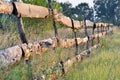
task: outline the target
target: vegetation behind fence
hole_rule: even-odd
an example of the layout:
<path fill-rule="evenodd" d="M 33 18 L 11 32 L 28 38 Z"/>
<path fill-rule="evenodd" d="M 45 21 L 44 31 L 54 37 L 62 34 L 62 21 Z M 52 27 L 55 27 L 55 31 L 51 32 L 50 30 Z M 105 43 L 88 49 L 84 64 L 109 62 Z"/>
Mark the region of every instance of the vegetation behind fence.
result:
<path fill-rule="evenodd" d="M 51 49 L 55 51 L 58 47 L 62 48 L 63 51 L 65 47 L 66 48 L 69 48 L 74 46 L 75 48 L 75 52 L 74 56 L 64 61 L 61 59 L 60 59 L 58 64 L 57 64 L 51 68 L 49 70 L 51 74 L 49 77 L 49 80 L 57 79 L 58 75 L 64 76 L 64 74 L 66 74 L 71 66 L 76 62 L 78 62 L 82 60 L 87 57 L 94 48 L 96 48 L 101 45 L 101 38 L 108 34 L 112 33 L 112 25 L 107 23 L 94 23 L 88 20 L 84 19 L 84 21 L 79 21 L 71 19 L 70 18 L 63 15 L 63 14 L 56 12 L 58 11 L 53 10 L 52 5 L 50 0 L 48 0 L 49 2 L 49 9 L 41 6 L 32 5 L 23 3 L 16 2 L 14 3 L 7 3 L 9 2 L 3 3 L 1 1 L 0 8 L 0 13 L 9 14 L 13 14 L 16 18 L 16 24 L 17 22 L 19 36 L 21 40 L 22 44 L 18 45 L 2 50 L 0 50 L 0 61 L 2 65 L 0 66 L 3 67 L 8 66 L 16 63 L 17 62 L 21 62 L 19 61 L 23 58 L 21 57 L 25 57 L 25 60 L 28 65 L 28 69 L 29 67 L 29 61 L 30 57 L 34 54 L 41 54 L 44 52 L 50 51 L 48 50 Z M 28 42 L 28 41 L 25 34 L 24 26 L 22 21 L 22 17 L 39 18 L 45 18 L 49 17 L 52 18 L 53 22 L 54 34 L 55 36 L 51 38 L 43 40 L 36 41 L 32 43 Z M 56 23 L 57 22 L 59 22 L 65 25 L 66 27 L 71 29 L 73 33 L 74 38 L 69 39 L 67 38 L 65 39 L 60 37 Z M 77 33 L 80 29 L 84 29 L 84 34 L 83 32 L 84 37 L 79 37 Z M 80 52 L 79 49 L 79 45 L 84 43 L 85 49 L 85 50 Z M 43 74 L 41 78 L 45 79 L 49 76 L 47 74 Z M 59 75 L 58 71 L 60 68 L 61 73 Z M 29 75 L 30 79 L 33 77 Z"/>

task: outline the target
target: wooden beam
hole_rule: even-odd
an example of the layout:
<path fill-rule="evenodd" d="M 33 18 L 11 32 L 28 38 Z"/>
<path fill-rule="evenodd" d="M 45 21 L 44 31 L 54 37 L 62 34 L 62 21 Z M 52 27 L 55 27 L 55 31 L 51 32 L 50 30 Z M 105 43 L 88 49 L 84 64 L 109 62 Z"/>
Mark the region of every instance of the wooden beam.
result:
<path fill-rule="evenodd" d="M 87 50 L 84 51 L 72 58 L 67 60 L 68 61 L 64 62 L 64 65 L 65 73 L 67 73 L 69 69 L 75 62 L 79 62 L 85 58 L 88 57 L 88 56 L 92 50 L 97 48 L 101 45 L 100 44 L 96 44 L 98 45 L 95 45 Z"/>
<path fill-rule="evenodd" d="M 25 53 L 25 60 L 28 60 L 32 54 L 40 54 L 47 51 L 49 49 L 55 49 L 53 48 L 57 47 L 57 39 L 55 38 L 48 38 L 50 39 L 40 40 L 42 41 L 37 41 L 33 43 L 23 44 L 17 45 L 13 47 L 8 48 L 3 50 L 0 50 L 0 60 L 1 66 L 8 66 L 15 63 L 20 61 L 22 57 L 22 54 Z M 63 48 L 67 48 L 71 47 L 75 45 L 75 40 L 73 39 L 60 39 L 60 43 L 59 47 Z M 107 33 L 112 31 L 112 29 L 110 29 L 110 30 L 106 32 L 105 30 L 105 32 L 93 35 L 90 36 L 91 40 L 93 38 L 102 37 L 106 35 Z M 87 37 L 83 38 L 77 38 L 78 44 L 85 43 L 89 40 L 88 39 Z"/>
<path fill-rule="evenodd" d="M 28 4 L 25 3 L 15 2 L 15 5 L 18 12 L 18 16 L 19 15 L 22 17 L 37 18 L 45 18 L 50 16 L 48 8 L 40 6 Z M 55 9 L 54 12 L 55 20 L 65 25 L 66 27 L 71 28 L 72 28 L 71 18 L 70 20 L 70 18 L 65 16 L 61 13 L 58 13 Z M 0 13 L 8 14 L 12 14 L 12 13 L 14 9 L 13 4 L 11 3 L 7 3 L 9 2 L 3 3 L 5 2 L 0 1 Z M 75 29 L 79 29 L 84 27 L 84 21 L 81 21 L 73 20 L 75 27 Z M 93 24 L 94 23 L 88 20 L 86 20 L 86 26 L 90 27 L 91 29 L 93 25 Z M 107 23 L 96 23 L 96 27 L 101 27 L 101 25 L 105 26 L 109 26 L 108 25 Z"/>
<path fill-rule="evenodd" d="M 49 10 L 47 8 L 40 6 L 39 6 L 28 4 L 17 2 L 15 2 L 16 7 L 18 11 L 18 14 L 20 14 L 22 18 L 23 17 L 36 18 L 44 18 L 48 16 L 49 14 Z M 14 9 L 14 8 L 12 4 L 13 3 L 5 2 L 7 3 L 0 1 L 0 13 L 8 14 L 12 14 L 12 13 Z"/>

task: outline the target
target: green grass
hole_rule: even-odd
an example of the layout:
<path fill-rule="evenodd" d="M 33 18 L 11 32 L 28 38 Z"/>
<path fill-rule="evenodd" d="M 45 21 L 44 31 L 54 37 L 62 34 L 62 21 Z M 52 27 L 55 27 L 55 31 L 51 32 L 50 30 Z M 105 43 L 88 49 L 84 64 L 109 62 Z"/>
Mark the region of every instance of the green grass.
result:
<path fill-rule="evenodd" d="M 102 47 L 97 49 L 92 52 L 88 58 L 79 63 L 75 63 L 69 70 L 68 74 L 66 74 L 65 80 L 119 80 L 120 78 L 120 67 L 119 69 L 120 63 L 120 59 L 119 61 L 120 55 L 119 47 L 120 49 L 120 30 L 116 30 L 113 32 L 115 32 L 113 36 L 106 37 L 108 38 L 107 39 L 103 38 L 102 41 Z M 8 68 L 2 69 L 0 71 L 0 80 L 28 80 L 33 77 L 38 76 L 38 77 L 42 75 L 43 73 L 48 75 L 49 78 L 49 74 L 53 72 L 49 70 L 50 67 L 51 69 L 53 65 L 55 65 L 62 60 L 64 61 L 71 57 L 73 57 L 75 52 L 75 48 L 73 46 L 72 48 L 66 49 L 57 48 L 57 50 L 55 51 L 50 49 L 45 53 L 40 54 L 42 55 L 34 55 L 31 57 L 31 61 L 28 67 L 27 63 L 26 65 L 24 59 L 20 62 Z M 51 20 L 48 19 L 48 23 L 46 20 L 44 20 L 36 19 L 33 21 L 29 19 L 28 19 L 25 25 L 25 30 L 26 36 L 29 42 L 33 42 L 37 40 L 42 40 L 47 38 L 54 37 L 54 33 L 52 24 Z M 15 24 L 11 24 L 15 27 L 11 27 L 14 29 L 11 29 L 10 33 L 2 34 L 2 30 L 0 30 L 0 49 L 3 48 L 9 47 L 20 43 L 19 35 L 18 35 L 16 26 Z M 60 38 L 73 38 L 72 31 L 68 30 L 70 29 L 63 28 L 59 28 L 59 32 Z M 57 27 L 63 27 L 63 25 L 57 23 Z M 83 34 L 78 33 L 80 37 Z M 61 77 L 59 77 L 59 80 L 61 80 Z M 39 21 L 39 20 L 40 20 L 40 24 Z"/>
<path fill-rule="evenodd" d="M 116 30 L 113 32 L 115 32 L 113 36 L 111 38 L 103 39 L 102 42 L 103 43 L 102 47 L 98 49 L 93 51 L 89 58 L 86 59 L 80 63 L 76 64 L 71 68 L 69 73 L 67 74 L 66 79 L 67 80 L 119 80 L 120 78 L 120 30 Z"/>

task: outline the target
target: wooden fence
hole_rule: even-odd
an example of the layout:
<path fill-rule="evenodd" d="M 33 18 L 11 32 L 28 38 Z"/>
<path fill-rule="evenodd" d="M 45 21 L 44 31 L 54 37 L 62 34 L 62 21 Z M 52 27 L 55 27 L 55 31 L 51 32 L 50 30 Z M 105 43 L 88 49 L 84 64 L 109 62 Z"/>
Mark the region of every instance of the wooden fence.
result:
<path fill-rule="evenodd" d="M 73 46 L 77 46 L 76 47 L 75 57 L 69 59 L 69 60 L 60 62 L 61 70 L 63 74 L 67 73 L 69 69 L 69 67 L 71 67 L 73 63 L 81 61 L 84 57 L 88 56 L 93 49 L 98 47 L 99 45 L 100 47 L 100 39 L 112 31 L 111 25 L 107 23 L 94 23 L 88 20 L 80 21 L 75 20 L 71 19 L 70 18 L 65 16 L 61 13 L 59 13 L 55 10 L 52 9 L 52 5 L 48 5 L 50 6 L 50 9 L 40 6 L 16 2 L 13 3 L 5 2 L 0 1 L 0 13 L 7 14 L 12 14 L 16 16 L 17 18 L 18 31 L 20 36 L 20 38 L 23 44 L 21 44 L 2 50 L 0 50 L 0 61 L 1 67 L 3 67 L 8 66 L 20 61 L 23 56 L 24 55 L 25 55 L 25 59 L 26 61 L 30 59 L 28 58 L 34 53 L 40 53 L 45 52 L 50 48 L 54 49 L 58 47 L 64 48 L 68 48 Z M 52 15 L 54 29 L 55 35 L 55 37 L 43 40 L 37 41 L 33 43 L 29 43 L 26 38 L 25 35 L 22 22 L 22 17 L 37 18 L 44 18 L 51 17 Z M 56 22 L 59 22 L 63 24 L 68 28 L 70 28 L 72 29 L 74 34 L 74 38 L 72 39 L 61 39 L 58 35 L 56 24 Z M 77 30 L 85 28 L 85 33 L 86 37 L 83 38 L 77 37 L 76 38 Z M 78 45 L 83 44 L 81 43 L 86 43 L 86 50 L 80 53 L 78 53 Z M 56 74 L 52 74 L 50 79 L 48 80 L 53 80 L 57 76 Z M 92 35 L 88 35 L 88 33 L 87 29 L 90 28 L 92 32 Z M 98 40 L 98 44 L 94 44 L 94 39 L 96 39 Z M 91 43 L 88 41 L 92 41 L 92 45 L 93 46 L 89 47 L 88 43 Z M 50 1 L 49 3 L 51 3 Z"/>

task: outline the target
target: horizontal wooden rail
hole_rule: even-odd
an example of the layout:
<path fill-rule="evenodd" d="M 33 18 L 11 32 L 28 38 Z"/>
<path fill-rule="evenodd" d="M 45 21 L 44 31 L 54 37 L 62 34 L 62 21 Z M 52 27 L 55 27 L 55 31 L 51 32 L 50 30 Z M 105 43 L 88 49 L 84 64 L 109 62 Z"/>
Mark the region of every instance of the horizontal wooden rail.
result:
<path fill-rule="evenodd" d="M 37 18 L 45 18 L 50 16 L 51 15 L 48 8 L 40 6 L 33 5 L 24 3 L 17 2 L 13 3 L 16 5 L 14 7 L 13 4 L 8 2 L 5 3 L 5 2 L 0 1 L 0 13 L 9 14 L 15 14 L 13 13 L 14 9 L 17 9 L 17 15 L 21 17 Z M 67 27 L 69 28 L 73 28 L 72 25 L 71 20 L 70 18 L 65 16 L 61 13 L 59 13 L 55 10 L 54 9 L 54 14 L 55 20 L 63 24 Z M 81 21 L 73 20 L 74 24 L 74 28 L 77 29 L 83 28 L 84 26 L 84 21 Z M 90 27 L 91 29 L 93 25 L 93 24 L 94 23 L 88 20 L 86 20 L 86 26 Z M 96 23 L 96 27 L 101 27 L 101 25 L 105 27 L 109 25 L 106 23 Z"/>
<path fill-rule="evenodd" d="M 81 53 L 70 59 L 65 62 L 64 63 L 65 73 L 67 73 L 69 69 L 75 62 L 79 62 L 85 58 L 88 57 L 88 56 L 92 50 L 97 48 L 101 45 L 99 44 L 97 44 L 95 45 L 90 48 L 86 50 L 81 52 Z"/>
<path fill-rule="evenodd" d="M 22 17 L 36 18 L 44 18 L 48 16 L 49 16 L 49 10 L 47 8 L 40 6 L 39 6 L 28 4 L 23 3 L 19 2 L 15 2 L 15 6 L 18 12 L 18 16 L 19 15 Z M 0 1 L 0 13 L 9 14 L 13 14 L 13 10 L 14 10 L 13 4 L 8 2 L 4 2 Z"/>
<path fill-rule="evenodd" d="M 83 43 L 88 43 L 91 39 L 92 43 L 94 39 L 98 39 L 98 44 L 94 45 L 93 44 L 91 48 L 88 47 L 87 50 L 84 51 L 79 54 L 76 54 L 75 57 L 71 58 L 64 62 L 62 61 L 61 60 L 60 65 L 62 68 L 62 74 L 66 74 L 71 66 L 76 62 L 80 62 L 80 61 L 88 56 L 92 50 L 97 48 L 99 45 L 100 47 L 99 38 L 104 37 L 107 33 L 112 32 L 112 29 L 110 28 L 111 24 L 105 23 L 94 23 L 88 20 L 82 21 L 80 21 L 74 20 L 70 18 L 65 16 L 61 13 L 59 13 L 55 10 L 52 10 L 55 12 L 51 12 L 53 13 L 52 15 L 50 11 L 49 9 L 45 7 L 28 4 L 16 2 L 13 3 L 5 2 L 0 1 L 0 13 L 7 14 L 12 14 L 19 18 L 23 17 L 32 18 L 46 18 L 52 16 L 53 20 L 54 18 L 54 22 L 56 21 L 61 23 L 67 27 L 73 29 L 74 34 L 75 34 L 73 39 L 63 39 L 59 38 L 59 40 L 56 36 L 56 38 L 51 38 L 39 41 L 38 41 L 31 43 L 23 42 L 24 44 L 17 45 L 3 50 L 0 50 L 0 68 L 7 67 L 7 66 L 15 64 L 16 62 L 20 62 L 21 58 L 24 56 L 26 61 L 29 60 L 30 56 L 33 54 L 40 54 L 47 51 L 49 49 L 54 49 L 57 47 L 64 48 L 68 48 L 73 46 L 82 44 Z M 83 28 L 84 26 L 85 28 L 85 33 L 90 32 L 87 30 L 88 28 L 90 29 L 92 28 L 92 35 L 86 35 L 86 37 L 82 38 L 76 38 L 76 30 Z M 56 80 L 58 76 L 56 73 L 55 74 L 51 74 L 49 80 Z M 97 33 L 94 31 L 97 30 Z M 24 38 L 20 39 L 23 40 L 23 39 Z M 76 50 L 77 52 L 77 47 Z"/>
<path fill-rule="evenodd" d="M 8 66 L 15 63 L 20 61 L 22 57 L 23 54 L 25 54 L 26 61 L 27 60 L 28 60 L 30 56 L 34 53 L 38 54 L 38 53 L 40 54 L 41 52 L 45 52 L 49 49 L 52 48 L 50 49 L 54 49 L 57 45 L 57 39 L 55 38 L 51 38 L 49 39 L 44 40 L 40 41 L 37 41 L 33 43 L 28 43 L 28 46 L 27 44 L 23 44 L 17 45 L 13 47 L 8 48 L 4 50 L 0 50 L 0 62 L 1 66 L 0 64 L 1 67 Z M 75 40 L 73 39 L 60 39 L 59 47 L 63 48 L 67 48 L 71 47 L 75 45 Z M 100 33 L 93 35 L 89 36 L 90 39 L 95 38 L 102 37 L 106 35 L 106 33 L 111 32 L 112 30 L 111 28 L 110 30 L 106 32 L 106 31 L 102 33 Z M 77 38 L 78 44 L 85 43 L 89 40 L 88 39 L 87 37 L 83 38 Z"/>

